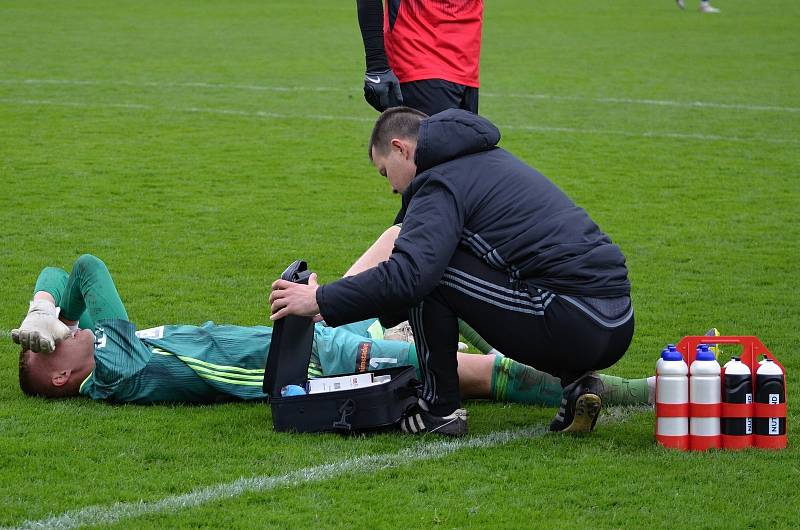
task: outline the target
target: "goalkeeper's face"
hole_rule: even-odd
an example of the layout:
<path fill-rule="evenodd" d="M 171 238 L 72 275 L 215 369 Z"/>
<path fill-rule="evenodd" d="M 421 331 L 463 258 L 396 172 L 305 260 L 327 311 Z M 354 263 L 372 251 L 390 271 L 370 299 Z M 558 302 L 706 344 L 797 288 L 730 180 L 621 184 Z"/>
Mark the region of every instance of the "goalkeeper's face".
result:
<path fill-rule="evenodd" d="M 58 342 L 53 352 L 49 353 L 41 353 L 27 352 L 25 376 L 33 393 L 48 397 L 64 397 L 78 395 L 80 383 L 85 379 L 94 368 L 94 348 L 95 336 L 91 330 L 78 330 L 75 334 Z M 21 372 L 21 381 L 24 376 Z"/>
<path fill-rule="evenodd" d="M 80 329 L 71 336 L 64 339 L 58 343 L 54 351 L 49 355 L 59 359 L 64 366 L 82 366 L 88 363 L 94 364 L 95 335 L 91 330 L 85 329 Z"/>

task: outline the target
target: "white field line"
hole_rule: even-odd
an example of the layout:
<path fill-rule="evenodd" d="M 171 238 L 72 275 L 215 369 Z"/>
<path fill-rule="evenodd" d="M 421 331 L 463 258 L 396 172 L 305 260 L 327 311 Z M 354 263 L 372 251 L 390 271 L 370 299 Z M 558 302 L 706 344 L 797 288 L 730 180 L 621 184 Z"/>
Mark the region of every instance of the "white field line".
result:
<path fill-rule="evenodd" d="M 264 111 L 250 111 L 231 109 L 192 107 L 161 107 L 143 104 L 125 103 L 91 103 L 45 99 L 28 99 L 0 98 L 0 104 L 40 106 L 57 106 L 83 108 L 111 108 L 165 112 L 200 113 L 246 117 L 252 118 L 318 120 L 316 121 L 344 121 L 374 123 L 374 118 L 320 114 L 293 114 Z M 689 133 L 648 131 L 638 132 L 606 129 L 513 125 L 498 124 L 500 130 L 518 130 L 534 132 L 621 136 L 628 137 L 678 139 L 731 142 L 758 142 L 778 144 L 800 144 L 800 138 L 745 137 Z"/>
<path fill-rule="evenodd" d="M 277 476 L 266 475 L 247 478 L 197 489 L 188 493 L 166 497 L 160 500 L 147 502 L 121 502 L 105 506 L 91 506 L 43 519 L 25 521 L 17 527 L 5 527 L 0 530 L 29 530 L 47 528 L 62 530 L 91 525 L 111 525 L 124 520 L 152 514 L 170 513 L 240 496 L 247 493 L 260 492 L 334 479 L 346 474 L 358 474 L 375 473 L 387 468 L 403 466 L 423 461 L 441 459 L 457 451 L 465 449 L 494 447 L 529 438 L 541 437 L 547 432 L 544 426 L 538 425 L 521 429 L 492 433 L 487 435 L 457 439 L 438 440 L 429 443 L 421 442 L 395 453 L 362 456 L 328 464 L 304 468 Z M 623 421 L 634 412 L 646 410 L 642 408 L 616 408 L 607 410 L 601 419 L 602 424 Z"/>
<path fill-rule="evenodd" d="M 796 113 L 800 112 L 800 107 L 794 107 L 754 104 L 721 103 L 708 101 L 683 101 L 608 97 L 590 98 L 578 96 L 566 96 L 543 94 L 519 93 L 485 93 L 481 92 L 480 96 L 512 98 L 535 99 L 563 101 L 585 101 L 604 104 L 622 104 L 679 107 L 684 108 L 702 108 L 770 112 L 781 112 Z"/>
<path fill-rule="evenodd" d="M 327 92 L 358 93 L 360 89 L 356 87 L 337 87 L 281 86 L 195 82 L 166 82 L 95 80 L 39 79 L 0 79 L 0 84 L 35 85 L 120 86 L 162 88 L 189 88 L 281 92 L 287 93 L 300 91 L 313 92 Z M 560 101 L 569 101 L 608 104 L 659 106 L 686 108 L 703 108 L 729 110 L 740 110 L 760 112 L 775 112 L 800 113 L 800 107 L 796 107 L 756 104 L 722 103 L 710 101 L 686 101 L 607 97 L 593 97 L 529 93 L 507 93 L 481 92 L 481 97 L 498 98 L 515 98 Z"/>

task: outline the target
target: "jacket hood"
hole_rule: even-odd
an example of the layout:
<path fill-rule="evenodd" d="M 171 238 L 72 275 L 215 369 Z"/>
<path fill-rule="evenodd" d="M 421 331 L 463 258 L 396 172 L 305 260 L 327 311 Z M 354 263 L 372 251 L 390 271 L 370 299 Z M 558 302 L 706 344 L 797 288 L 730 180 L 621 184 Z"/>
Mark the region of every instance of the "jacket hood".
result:
<path fill-rule="evenodd" d="M 493 149 L 500 140 L 500 132 L 490 121 L 478 115 L 459 109 L 448 109 L 421 121 L 418 139 L 415 154 L 415 162 L 418 174 L 430 168 L 453 159 L 463 156 Z"/>

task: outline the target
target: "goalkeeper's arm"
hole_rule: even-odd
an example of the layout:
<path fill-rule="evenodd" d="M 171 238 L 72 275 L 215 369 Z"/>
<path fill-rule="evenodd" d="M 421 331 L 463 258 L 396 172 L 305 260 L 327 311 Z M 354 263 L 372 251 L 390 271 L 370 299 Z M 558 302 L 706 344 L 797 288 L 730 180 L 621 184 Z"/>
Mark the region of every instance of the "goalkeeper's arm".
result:
<path fill-rule="evenodd" d="M 18 329 L 12 329 L 12 340 L 27 350 L 42 353 L 49 353 L 55 350 L 57 343 L 71 335 L 77 328 L 77 321 L 60 321 L 59 316 L 59 309 L 55 304 L 55 300 L 49 292 L 39 290 L 30 304 L 28 313 Z"/>
<path fill-rule="evenodd" d="M 365 100 L 377 110 L 382 111 L 387 108 L 402 105 L 403 101 L 400 89 L 400 82 L 389 66 L 384 45 L 383 22 L 383 5 L 381 0 L 357 0 L 358 19 L 364 45 L 366 69 L 364 80 L 364 92 Z"/>

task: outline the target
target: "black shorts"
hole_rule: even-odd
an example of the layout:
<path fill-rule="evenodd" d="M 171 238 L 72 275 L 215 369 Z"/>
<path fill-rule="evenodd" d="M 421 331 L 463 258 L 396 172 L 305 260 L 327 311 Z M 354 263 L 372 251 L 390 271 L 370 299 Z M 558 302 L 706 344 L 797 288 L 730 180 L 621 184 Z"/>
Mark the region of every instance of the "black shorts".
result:
<path fill-rule="evenodd" d="M 429 79 L 405 83 L 401 83 L 401 91 L 405 105 L 421 111 L 429 115 L 429 116 L 450 108 L 456 108 L 465 110 L 478 114 L 478 88 L 459 84 L 439 79 Z"/>

